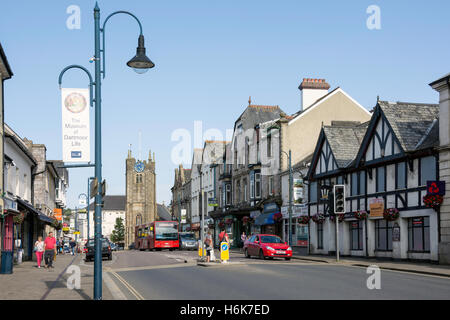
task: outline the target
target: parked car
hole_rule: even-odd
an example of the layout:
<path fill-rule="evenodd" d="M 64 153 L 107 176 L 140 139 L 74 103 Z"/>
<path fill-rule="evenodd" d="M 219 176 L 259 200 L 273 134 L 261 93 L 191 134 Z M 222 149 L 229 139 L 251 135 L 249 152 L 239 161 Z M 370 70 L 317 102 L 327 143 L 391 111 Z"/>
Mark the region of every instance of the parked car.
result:
<path fill-rule="evenodd" d="M 131 243 L 128 248 L 130 250 L 134 250 L 135 248 L 135 243 Z"/>
<path fill-rule="evenodd" d="M 193 233 L 185 232 L 181 232 L 179 235 L 179 240 L 180 244 L 179 249 L 182 250 L 184 249 L 189 250 L 197 250 L 198 248 L 198 242 L 195 237 Z"/>
<path fill-rule="evenodd" d="M 86 250 L 86 255 L 85 260 L 90 262 L 93 258 L 94 260 L 95 252 L 95 239 L 93 238 L 87 242 L 85 246 Z M 107 260 L 112 260 L 112 254 L 111 245 L 107 238 L 102 238 L 102 257 L 106 257 L 109 259 Z"/>
<path fill-rule="evenodd" d="M 244 253 L 247 258 L 249 258 L 252 256 L 257 256 L 261 259 L 269 258 L 273 259 L 274 257 L 285 258 L 285 260 L 290 260 L 292 256 L 292 248 L 285 242 L 283 242 L 281 238 L 275 235 L 267 234 L 256 234 L 251 237 L 245 241 L 244 246 Z"/>
<path fill-rule="evenodd" d="M 113 251 L 117 251 L 118 249 L 117 245 L 114 243 L 110 243 L 111 249 Z"/>

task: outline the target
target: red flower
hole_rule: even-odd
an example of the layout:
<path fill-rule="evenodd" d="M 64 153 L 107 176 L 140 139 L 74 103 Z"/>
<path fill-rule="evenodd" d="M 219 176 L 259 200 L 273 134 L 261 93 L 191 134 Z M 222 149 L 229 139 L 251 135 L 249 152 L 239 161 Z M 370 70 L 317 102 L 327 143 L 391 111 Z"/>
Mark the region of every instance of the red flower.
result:
<path fill-rule="evenodd" d="M 443 201 L 443 197 L 440 195 L 432 195 L 430 194 L 423 197 L 423 201 L 426 207 L 431 208 L 432 208 L 435 210 L 437 210 L 439 208 Z"/>
<path fill-rule="evenodd" d="M 310 217 L 308 216 L 302 216 L 298 218 L 298 223 L 301 224 L 308 224 L 308 223 L 310 219 Z"/>

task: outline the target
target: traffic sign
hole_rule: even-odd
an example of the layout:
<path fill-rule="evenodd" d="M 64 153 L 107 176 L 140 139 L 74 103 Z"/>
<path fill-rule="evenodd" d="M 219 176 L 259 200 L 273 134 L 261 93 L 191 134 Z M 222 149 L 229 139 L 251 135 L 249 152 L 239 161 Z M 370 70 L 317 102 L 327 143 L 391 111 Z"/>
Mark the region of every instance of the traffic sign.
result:
<path fill-rule="evenodd" d="M 221 260 L 224 261 L 225 261 L 229 260 L 229 244 L 226 242 L 222 242 L 220 245 L 221 256 Z"/>
<path fill-rule="evenodd" d="M 99 179 L 95 178 L 91 181 L 90 188 L 90 198 L 92 198 L 96 196 L 98 192 L 98 180 Z"/>

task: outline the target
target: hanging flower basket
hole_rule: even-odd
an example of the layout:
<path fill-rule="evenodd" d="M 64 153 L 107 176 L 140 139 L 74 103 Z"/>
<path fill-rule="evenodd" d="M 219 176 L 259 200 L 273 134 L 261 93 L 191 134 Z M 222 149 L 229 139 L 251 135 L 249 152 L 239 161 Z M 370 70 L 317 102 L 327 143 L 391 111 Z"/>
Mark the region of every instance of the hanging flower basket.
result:
<path fill-rule="evenodd" d="M 229 218 L 225 220 L 225 224 L 229 225 L 233 224 L 233 219 Z"/>
<path fill-rule="evenodd" d="M 383 215 L 385 220 L 390 221 L 394 221 L 398 219 L 399 215 L 399 210 L 395 208 L 394 208 L 385 209 L 385 210 Z"/>
<path fill-rule="evenodd" d="M 354 213 L 355 218 L 359 220 L 365 220 L 367 217 L 368 216 L 367 211 L 363 210 L 359 210 Z"/>
<path fill-rule="evenodd" d="M 339 223 L 340 222 L 343 222 L 344 220 L 345 214 L 337 214 L 338 218 Z M 335 220 L 335 216 L 331 216 L 330 214 L 330 220 L 334 222 Z"/>
<path fill-rule="evenodd" d="M 430 194 L 423 197 L 423 201 L 426 207 L 436 210 L 439 208 L 443 201 L 443 196 L 439 195 L 432 195 Z"/>
<path fill-rule="evenodd" d="M 316 214 L 312 216 L 312 220 L 316 223 L 323 223 L 325 220 L 325 216 L 323 214 L 319 213 L 317 214 Z"/>
<path fill-rule="evenodd" d="M 219 228 L 221 228 L 221 229 L 225 227 L 225 223 L 224 220 L 221 220 L 218 224 Z"/>
<path fill-rule="evenodd" d="M 214 224 L 208 224 L 208 228 L 213 229 L 214 229 Z"/>
<path fill-rule="evenodd" d="M 282 219 L 282 214 L 280 213 L 276 213 L 275 215 L 274 213 L 273 220 L 276 222 L 280 222 Z"/>
<path fill-rule="evenodd" d="M 308 223 L 310 219 L 310 217 L 308 216 L 300 216 L 302 217 L 298 217 L 298 224 L 308 224 Z"/>
<path fill-rule="evenodd" d="M 22 224 L 26 216 L 26 213 L 21 211 L 19 215 L 15 215 L 13 218 L 14 225 L 15 224 Z"/>
<path fill-rule="evenodd" d="M 252 218 L 248 216 L 244 216 L 242 219 L 242 222 L 244 226 L 248 225 L 252 220 Z"/>

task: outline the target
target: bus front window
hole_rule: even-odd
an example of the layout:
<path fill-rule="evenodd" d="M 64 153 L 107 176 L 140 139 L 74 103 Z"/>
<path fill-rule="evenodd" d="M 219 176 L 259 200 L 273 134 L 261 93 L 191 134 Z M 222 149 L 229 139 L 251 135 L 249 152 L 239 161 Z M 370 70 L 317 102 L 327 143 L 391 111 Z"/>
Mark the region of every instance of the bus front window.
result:
<path fill-rule="evenodd" d="M 176 225 L 169 225 L 165 224 L 163 225 L 157 225 L 155 229 L 155 236 L 156 240 L 178 240 L 178 230 Z"/>

